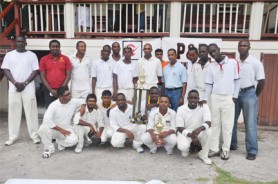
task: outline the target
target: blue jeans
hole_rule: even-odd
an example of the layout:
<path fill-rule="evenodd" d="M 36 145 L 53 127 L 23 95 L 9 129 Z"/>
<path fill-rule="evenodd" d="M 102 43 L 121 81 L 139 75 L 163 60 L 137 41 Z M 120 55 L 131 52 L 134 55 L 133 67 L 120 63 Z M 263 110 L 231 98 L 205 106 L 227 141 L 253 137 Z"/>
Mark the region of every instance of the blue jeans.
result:
<path fill-rule="evenodd" d="M 181 89 L 173 90 L 167 90 L 166 88 L 164 94 L 168 96 L 170 99 L 171 109 L 175 110 L 176 112 L 177 110 L 177 109 L 179 106 L 179 101 L 181 97 L 182 93 L 182 87 Z"/>
<path fill-rule="evenodd" d="M 238 118 L 240 114 L 241 109 L 242 109 L 245 127 L 245 133 L 246 131 L 245 137 L 245 141 L 247 153 L 255 154 L 255 156 L 258 152 L 257 128 L 257 121 L 258 103 L 258 99 L 256 93 L 256 88 L 252 88 L 248 90 L 243 92 L 239 92 L 239 95 L 237 100 L 235 104 L 235 115 L 233 132 L 232 137 L 231 146 L 236 147 L 237 145 L 237 124 Z"/>

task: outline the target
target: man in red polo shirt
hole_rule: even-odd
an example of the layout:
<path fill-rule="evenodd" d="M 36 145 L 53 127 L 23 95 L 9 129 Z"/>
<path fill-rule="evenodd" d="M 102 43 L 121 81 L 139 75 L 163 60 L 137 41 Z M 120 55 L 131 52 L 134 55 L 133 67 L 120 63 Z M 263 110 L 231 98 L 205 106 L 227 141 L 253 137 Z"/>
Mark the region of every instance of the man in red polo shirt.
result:
<path fill-rule="evenodd" d="M 50 103 L 57 99 L 57 89 L 63 86 L 63 87 L 67 87 L 69 81 L 71 76 L 71 72 L 72 66 L 68 57 L 64 55 L 61 54 L 60 49 L 60 42 L 57 40 L 51 40 L 49 44 L 50 52 L 51 53 L 41 58 L 40 63 L 40 70 L 41 78 L 45 88 L 44 90 L 45 104 L 46 108 L 48 107 Z"/>

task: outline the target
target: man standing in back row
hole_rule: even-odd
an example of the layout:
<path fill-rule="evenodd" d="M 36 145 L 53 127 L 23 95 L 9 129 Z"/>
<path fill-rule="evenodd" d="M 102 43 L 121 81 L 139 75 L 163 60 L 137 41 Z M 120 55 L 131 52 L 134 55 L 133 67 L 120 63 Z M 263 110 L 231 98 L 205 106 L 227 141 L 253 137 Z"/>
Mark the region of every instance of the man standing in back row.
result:
<path fill-rule="evenodd" d="M 21 36 L 16 38 L 16 50 L 7 53 L 4 59 L 3 63 L 1 67 L 4 71 L 5 75 L 9 81 L 9 107 L 8 112 L 9 134 L 9 140 L 5 142 L 6 146 L 12 145 L 17 139 L 19 135 L 21 119 L 22 115 L 22 106 L 23 106 L 26 118 L 26 121 L 29 134 L 34 143 L 36 144 L 40 143 L 40 139 L 37 132 L 38 128 L 38 116 L 36 99 L 35 92 L 35 87 L 34 78 L 37 76 L 39 67 L 38 66 L 38 60 L 36 55 L 32 52 L 26 50 L 25 48 L 27 44 L 25 37 Z"/>
<path fill-rule="evenodd" d="M 250 44 L 249 40 L 243 40 L 238 43 L 238 49 L 240 56 L 239 62 L 240 66 L 241 79 L 239 95 L 236 101 L 235 106 L 235 115 L 233 132 L 231 146 L 231 150 L 237 150 L 237 123 L 239 115 L 241 110 L 243 111 L 243 115 L 246 135 L 245 136 L 247 155 L 246 159 L 251 160 L 255 160 L 258 152 L 257 127 L 258 100 L 258 97 L 263 89 L 265 80 L 265 76 L 263 64 L 253 56 L 249 54 Z"/>
<path fill-rule="evenodd" d="M 67 87 L 69 81 L 71 77 L 71 72 L 72 66 L 68 57 L 62 54 L 61 55 L 60 46 L 60 42 L 57 40 L 51 40 L 49 44 L 50 52 L 51 53 L 41 58 L 40 65 L 40 71 L 42 82 L 44 85 L 44 90 L 45 104 L 46 108 L 54 101 L 58 98 L 57 93 L 57 89 L 61 87 Z"/>

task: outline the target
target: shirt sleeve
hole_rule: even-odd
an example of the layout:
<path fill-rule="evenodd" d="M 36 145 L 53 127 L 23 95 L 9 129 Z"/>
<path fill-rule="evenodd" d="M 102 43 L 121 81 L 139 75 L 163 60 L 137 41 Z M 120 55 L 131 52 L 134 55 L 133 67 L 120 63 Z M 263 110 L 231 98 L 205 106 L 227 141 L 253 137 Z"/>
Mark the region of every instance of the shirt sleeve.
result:
<path fill-rule="evenodd" d="M 184 83 L 188 82 L 187 71 L 185 67 L 181 65 L 181 79 L 182 83 Z"/>
<path fill-rule="evenodd" d="M 43 119 L 43 124 L 47 125 L 49 128 L 54 128 L 56 125 L 54 121 L 55 110 L 54 107 L 55 104 L 51 103 L 53 104 L 50 104 L 50 105 L 46 111 Z"/>
<path fill-rule="evenodd" d="M 97 61 L 93 61 L 95 62 L 92 62 L 91 76 L 92 77 L 97 77 L 96 73 L 97 75 Z"/>
<path fill-rule="evenodd" d="M 113 68 L 113 73 L 117 75 L 118 75 L 118 71 L 119 73 L 118 69 L 120 64 L 120 62 L 117 62 Z"/>
<path fill-rule="evenodd" d="M 178 108 L 176 116 L 176 127 L 185 127 L 184 122 L 183 113 L 184 113 L 182 109 L 184 107 L 182 106 Z"/>
<path fill-rule="evenodd" d="M 176 113 L 177 112 L 173 111 L 171 113 L 171 129 L 175 131 L 176 131 Z"/>
<path fill-rule="evenodd" d="M 39 69 L 41 72 L 45 72 L 46 68 L 45 70 L 45 63 L 46 57 L 45 59 L 46 55 L 45 57 L 42 57 L 39 64 Z"/>
<path fill-rule="evenodd" d="M 205 83 L 208 84 L 212 85 L 214 82 L 211 68 L 212 66 L 213 65 L 209 65 L 206 76 Z"/>
<path fill-rule="evenodd" d="M 204 108 L 203 117 L 203 122 L 210 121 L 211 121 L 211 114 L 209 108 L 207 104 L 203 104 L 203 110 Z"/>
<path fill-rule="evenodd" d="M 133 77 L 138 77 L 139 75 L 139 67 L 137 63 L 134 63 L 134 68 Z"/>
<path fill-rule="evenodd" d="M 97 120 L 99 127 L 104 127 L 104 115 L 100 109 L 97 109 Z"/>
<path fill-rule="evenodd" d="M 235 65 L 234 75 L 234 79 L 239 79 L 240 77 L 240 69 L 238 61 L 234 59 Z"/>
<path fill-rule="evenodd" d="M 79 109 L 78 110 L 75 114 L 73 119 L 73 123 L 77 125 L 79 124 L 79 120 L 83 117 L 81 117 Z"/>
<path fill-rule="evenodd" d="M 151 111 L 148 118 L 147 130 L 152 129 L 156 130 L 155 129 L 155 119 L 156 111 Z"/>
<path fill-rule="evenodd" d="M 117 122 L 116 118 L 117 114 L 116 115 L 115 109 L 112 109 L 110 112 L 110 118 L 109 116 L 110 121 L 110 125 L 114 131 L 116 131 L 120 128 Z"/>
<path fill-rule="evenodd" d="M 10 53 L 7 53 L 5 57 L 4 58 L 1 68 L 4 69 L 10 69 L 9 63 Z"/>
<path fill-rule="evenodd" d="M 33 53 L 32 54 L 32 62 L 33 60 L 32 67 L 33 71 L 36 70 L 37 70 L 39 69 L 39 65 L 37 56 Z"/>
<path fill-rule="evenodd" d="M 157 71 L 157 76 L 162 76 L 162 68 L 161 64 L 159 60 L 157 60 L 157 66 L 156 73 Z"/>
<path fill-rule="evenodd" d="M 255 70 L 255 79 L 258 80 L 265 79 L 265 75 L 264 68 L 263 64 L 258 60 L 257 59 L 257 64 Z"/>
<path fill-rule="evenodd" d="M 65 61 L 66 65 L 66 70 L 71 70 L 72 69 L 72 65 L 68 57 L 64 56 Z"/>

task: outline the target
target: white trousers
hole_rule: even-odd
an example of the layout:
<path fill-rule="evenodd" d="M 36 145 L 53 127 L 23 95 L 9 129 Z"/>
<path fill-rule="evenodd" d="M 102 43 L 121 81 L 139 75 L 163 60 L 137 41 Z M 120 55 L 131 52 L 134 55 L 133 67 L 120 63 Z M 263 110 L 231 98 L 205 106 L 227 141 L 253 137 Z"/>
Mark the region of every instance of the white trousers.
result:
<path fill-rule="evenodd" d="M 110 137 L 111 139 L 114 133 L 114 131 L 111 126 L 106 126 L 108 127 L 105 127 L 102 133 L 101 138 L 101 142 L 106 142 Z"/>
<path fill-rule="evenodd" d="M 61 145 L 64 147 L 70 147 L 76 145 L 78 141 L 78 137 L 74 131 L 72 126 L 68 126 L 67 128 L 63 128 L 71 132 L 71 134 L 66 136 L 65 136 L 58 131 L 48 127 L 47 125 L 41 125 L 39 129 L 39 134 L 44 145 L 44 150 L 51 150 L 55 151 L 54 144 L 52 143 L 52 139 L 56 139 L 57 144 Z"/>
<path fill-rule="evenodd" d="M 133 124 L 123 127 L 122 128 L 126 129 L 132 132 L 134 136 L 133 145 L 134 148 L 138 148 L 143 144 L 141 140 L 141 136 L 146 132 L 146 126 L 144 125 L 136 124 Z M 127 136 L 125 133 L 119 132 L 115 132 L 112 137 L 111 139 L 111 143 L 113 147 L 124 147 L 124 144 L 126 140 Z"/>
<path fill-rule="evenodd" d="M 212 137 L 211 129 L 207 129 L 207 130 L 200 132 L 199 136 L 198 134 L 198 139 L 201 144 L 202 148 L 202 150 L 198 153 L 201 158 L 208 158 L 208 154 L 211 146 L 211 135 Z M 190 137 L 187 137 L 182 134 L 179 131 L 177 134 L 177 145 L 178 149 L 182 152 L 187 152 L 188 154 L 190 147 L 190 145 L 192 141 Z M 192 132 L 194 130 L 189 130 L 189 132 Z"/>
<path fill-rule="evenodd" d="M 174 134 L 172 134 L 168 136 L 164 138 L 164 139 L 166 143 L 164 147 L 166 151 L 172 151 L 175 146 L 177 143 L 177 136 Z M 156 149 L 157 149 L 157 146 L 154 141 L 153 141 L 149 132 L 147 132 L 143 134 L 141 138 L 143 143 L 148 147 L 151 149 L 149 150 Z"/>
<path fill-rule="evenodd" d="M 39 139 L 37 131 L 38 131 L 38 115 L 37 104 L 35 94 L 30 93 L 26 92 L 16 92 L 14 93 L 10 93 L 9 96 L 9 109 L 8 113 L 9 131 L 9 139 L 11 140 L 15 140 L 18 138 L 19 134 L 22 115 L 22 106 L 23 106 L 25 114 L 27 126 L 30 138 L 34 140 L 38 140 Z"/>
<path fill-rule="evenodd" d="M 132 101 L 133 99 L 134 93 L 134 89 L 130 88 L 132 89 L 127 89 L 119 88 L 118 91 L 118 93 L 123 93 L 125 95 L 127 100 Z"/>
<path fill-rule="evenodd" d="M 84 145 L 84 141 L 90 142 L 91 141 L 89 137 L 88 136 L 89 131 L 90 133 L 90 128 L 87 126 L 77 125 L 73 125 L 73 128 L 78 137 L 78 142 L 76 146 L 76 148 L 82 149 Z M 85 136 L 85 141 L 84 139 Z"/>
<path fill-rule="evenodd" d="M 235 105 L 232 99 L 232 95 L 224 95 L 212 94 L 211 97 L 211 103 L 212 125 L 211 124 L 212 135 L 211 150 L 217 152 L 219 151 L 219 146 L 222 147 L 223 152 L 224 151 L 229 151 L 230 149 L 231 139 L 234 122 Z M 222 129 L 222 138 L 223 142 L 222 146 L 218 145 L 220 144 L 220 135 Z"/>
<path fill-rule="evenodd" d="M 97 98 L 97 102 L 101 102 L 102 101 L 101 96 L 102 96 L 102 92 L 105 90 L 109 90 L 112 94 L 113 96 L 113 88 L 112 87 L 106 88 L 97 88 L 96 86 L 95 90 L 95 94 Z"/>

